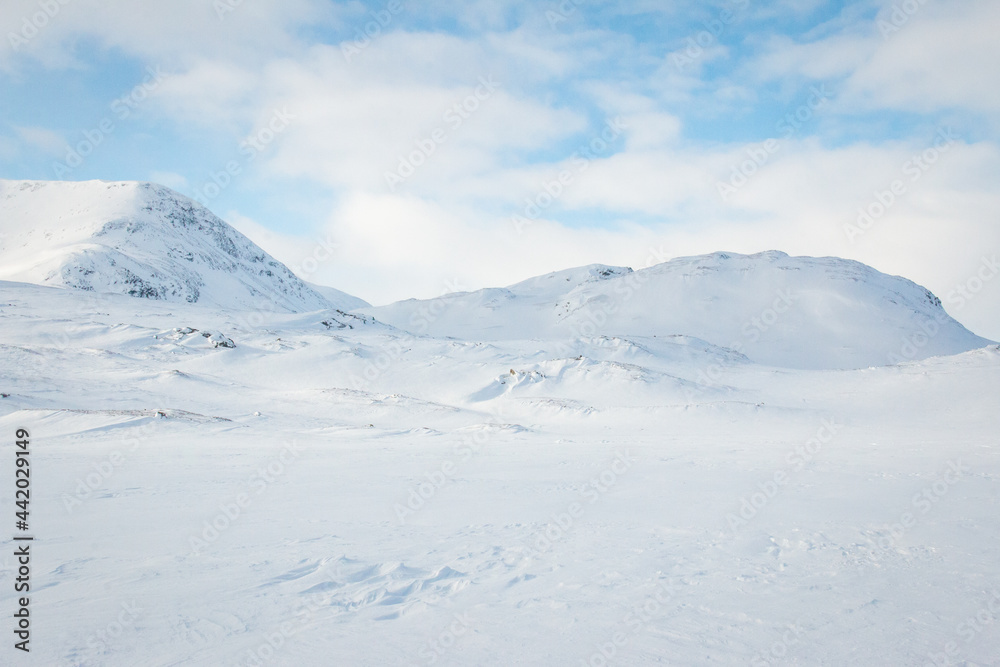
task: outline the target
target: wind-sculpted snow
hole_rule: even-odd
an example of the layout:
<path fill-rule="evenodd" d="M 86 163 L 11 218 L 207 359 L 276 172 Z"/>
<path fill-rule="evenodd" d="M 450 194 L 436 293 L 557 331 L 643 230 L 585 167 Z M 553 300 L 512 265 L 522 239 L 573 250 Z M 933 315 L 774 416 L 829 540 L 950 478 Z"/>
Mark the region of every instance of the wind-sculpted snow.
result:
<path fill-rule="evenodd" d="M 147 183 L 86 181 L 80 182 L 0 181 L 0 279 L 20 281 L 99 292 L 112 292 L 152 300 L 206 304 L 222 308 L 251 311 L 305 312 L 331 308 L 353 309 L 364 302 L 326 287 L 323 296 L 294 275 L 290 270 L 202 206 L 162 186 Z"/>
<path fill-rule="evenodd" d="M 589 665 L 921 665 L 944 661 L 988 665 L 1000 651 L 1000 602 L 998 410 L 999 346 L 868 370 L 814 371 L 761 366 L 746 355 L 690 335 L 586 335 L 556 339 L 472 341 L 419 336 L 337 310 L 274 315 L 260 325 L 242 313 L 208 306 L 0 281 L 0 432 L 31 431 L 33 552 L 31 658 L 43 665 Z M 0 553 L 0 608 L 14 609 L 15 559 Z M 589 289 L 640 273 L 596 277 L 588 270 L 576 274 Z M 0 507 L 13 508 L 13 484 L 0 485 Z M 916 293 L 901 282 L 897 301 Z M 690 271 L 714 272 L 704 259 Z"/>
<path fill-rule="evenodd" d="M 267 255 L 202 210 L 160 188 L 130 184 L 3 184 L 3 268 L 22 282 L 0 281 L 0 429 L 10 453 L 18 428 L 31 432 L 32 658 L 38 665 L 587 665 L 865 665 L 994 664 L 1000 652 L 999 410 L 1000 351 L 948 318 L 937 299 L 917 285 L 844 260 L 722 254 L 680 259 L 639 271 L 597 265 L 553 273 L 509 287 L 361 311 L 316 300 Z M 16 609 L 14 579 L 21 576 L 12 549 L 0 555 L 0 609 Z M 0 506 L 13 515 L 14 485 L 2 484 Z M 274 307 L 261 318 L 258 298 Z"/>

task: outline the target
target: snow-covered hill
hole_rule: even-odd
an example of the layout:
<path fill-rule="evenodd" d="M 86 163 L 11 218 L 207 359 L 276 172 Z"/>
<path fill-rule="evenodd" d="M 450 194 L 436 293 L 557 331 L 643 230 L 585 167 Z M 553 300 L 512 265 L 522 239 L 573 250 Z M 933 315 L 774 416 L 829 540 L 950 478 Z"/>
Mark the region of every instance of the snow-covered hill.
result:
<path fill-rule="evenodd" d="M 430 300 L 409 300 L 366 311 L 381 320 L 415 333 L 475 340 L 565 340 L 595 335 L 643 337 L 685 335 L 743 353 L 755 362 L 784 367 L 820 369 L 862 368 L 969 351 L 991 343 L 971 333 L 943 310 L 940 300 L 929 291 L 903 278 L 886 275 L 857 262 L 835 258 L 790 257 L 782 252 L 772 251 L 749 256 L 730 253 L 681 258 L 641 270 L 595 265 L 551 273 L 504 288 L 452 294 Z"/>
<path fill-rule="evenodd" d="M 541 665 L 995 665 L 1000 651 L 1000 542 L 999 347 L 880 368 L 843 371 L 773 369 L 752 363 L 740 355 L 681 336 L 478 342 L 417 336 L 379 325 L 329 326 L 327 313 L 276 314 L 260 327 L 238 311 L 0 281 L 0 430 L 7 435 L 5 455 L 14 458 L 16 429 L 30 432 L 31 509 L 31 655 L 16 664 L 127 667 L 138 665 Z M 11 542 L 0 556 L 0 610 L 17 611 L 19 564 Z M 13 520 L 18 500 L 12 471 L 0 488 L 0 510 Z M 591 288 L 613 279 L 600 269 L 575 276 Z"/>
<path fill-rule="evenodd" d="M 0 181 L 0 279 L 101 292 L 110 292 L 156 300 L 197 303 L 228 309 L 255 311 L 301 312 L 335 308 L 349 311 L 365 303 L 328 287 L 321 294 L 298 278 L 286 267 L 204 207 L 164 187 L 149 183 L 89 181 L 82 182 Z"/>
<path fill-rule="evenodd" d="M 312 307 L 313 293 L 264 254 L 204 211 L 156 186 L 78 184 L 82 192 L 47 200 L 72 185 L 17 185 L 3 204 L 3 266 L 22 282 L 0 281 L 0 431 L 31 434 L 30 529 L 44 549 L 31 553 L 32 658 L 38 665 L 566 665 L 931 664 L 957 643 L 965 664 L 992 664 L 1000 645 L 992 615 L 997 604 L 1000 467 L 998 400 L 1000 346 L 879 368 L 842 371 L 777 368 L 762 365 L 844 364 L 912 344 L 919 354 L 978 345 L 924 289 L 849 261 L 766 255 L 689 257 L 641 271 L 595 266 L 554 273 L 510 287 L 372 310 L 410 328 L 457 339 L 407 333 L 355 312 L 274 313 L 263 322 L 236 308 L 261 294 L 287 309 Z M 193 304 L 180 292 L 160 298 L 131 298 L 118 254 L 157 273 L 160 288 L 191 274 L 203 281 Z M 11 548 L 0 560 L 0 608 L 16 610 L 18 563 Z M 0 486 L 0 510 L 18 512 L 13 483 Z M 971 617 L 984 629 L 976 635 L 961 630 Z M 66 289 L 66 285 L 123 292 L 107 294 Z M 937 335 L 915 338 L 932 321 Z"/>

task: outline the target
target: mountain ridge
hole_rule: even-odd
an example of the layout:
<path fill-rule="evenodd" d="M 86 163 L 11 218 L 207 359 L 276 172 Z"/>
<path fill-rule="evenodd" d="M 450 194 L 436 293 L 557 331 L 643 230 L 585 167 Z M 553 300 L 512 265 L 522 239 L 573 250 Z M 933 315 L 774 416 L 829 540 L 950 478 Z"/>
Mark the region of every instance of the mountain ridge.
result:
<path fill-rule="evenodd" d="M 377 308 L 335 289 L 307 283 L 238 231 L 199 204 L 167 188 L 152 183 L 99 181 L 61 182 L 0 180 L 0 279 L 179 303 L 197 303 L 222 310 L 265 312 L 355 311 L 412 334 L 480 341 L 524 339 L 567 341 L 609 336 L 635 338 L 683 336 L 740 353 L 752 361 L 770 366 L 810 369 L 843 369 L 877 366 L 965 352 L 991 344 L 950 317 L 934 293 L 902 277 L 886 275 L 862 263 L 834 257 L 792 257 L 776 249 L 751 255 L 723 252 L 678 258 L 642 269 L 595 264 L 547 273 L 503 287 L 456 293 L 425 300 L 409 299 Z"/>
<path fill-rule="evenodd" d="M 147 182 L 83 181 L 0 181 L 0 279 L 92 291 L 103 291 L 162 301 L 200 303 L 228 309 L 300 312 L 335 308 L 352 309 L 365 302 L 327 287 L 322 294 L 294 275 L 291 270 L 200 204 L 163 186 Z"/>
<path fill-rule="evenodd" d="M 964 352 L 991 344 L 950 317 L 935 294 L 905 278 L 886 275 L 860 262 L 833 257 L 792 257 L 781 251 L 772 250 L 750 255 L 726 252 L 678 258 L 639 270 L 597 264 L 550 273 L 505 287 L 451 294 L 435 299 L 406 301 L 362 310 L 394 326 L 419 334 L 480 340 L 575 338 L 593 336 L 643 336 L 686 335 L 745 354 L 756 362 L 776 366 L 841 369 L 885 365 L 902 361 Z"/>

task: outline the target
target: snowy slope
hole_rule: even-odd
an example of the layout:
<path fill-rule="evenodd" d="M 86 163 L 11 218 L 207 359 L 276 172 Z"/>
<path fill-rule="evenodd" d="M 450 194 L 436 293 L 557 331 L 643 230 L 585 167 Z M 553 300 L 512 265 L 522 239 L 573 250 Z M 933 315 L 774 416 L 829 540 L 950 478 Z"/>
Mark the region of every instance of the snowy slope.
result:
<path fill-rule="evenodd" d="M 218 665 L 500 665 L 858 665 L 995 664 L 1000 651 L 1000 447 L 996 388 L 1000 379 L 1000 347 L 880 368 L 845 371 L 780 370 L 751 363 L 739 355 L 686 337 L 579 337 L 572 342 L 508 340 L 482 342 L 413 336 L 384 326 L 329 328 L 322 313 L 277 314 L 261 327 L 237 311 L 0 281 L 0 431 L 9 434 L 1 452 L 13 458 L 12 434 L 20 427 L 31 432 L 32 653 L 24 657 L 3 646 L 0 663 L 48 666 Z M 12 620 L 18 564 L 8 534 L 0 561 L 0 607 Z M 0 510 L 14 522 L 13 477 L 0 486 Z M 214 346 L 204 332 L 227 336 L 236 347 Z"/>
<path fill-rule="evenodd" d="M 925 289 L 905 279 L 886 275 L 857 262 L 835 258 L 790 257 L 782 252 L 772 251 L 748 256 L 728 252 L 678 259 L 638 271 L 597 265 L 552 273 L 505 288 L 453 294 L 427 301 L 411 300 L 366 310 L 381 320 L 416 333 L 479 340 L 543 339 L 562 340 L 594 335 L 623 336 L 686 335 L 741 352 L 759 363 L 796 368 L 833 369 L 860 368 L 962 352 L 983 347 L 991 342 L 971 333 L 945 313 L 938 298 Z"/>
<path fill-rule="evenodd" d="M 295 276 L 291 271 L 204 207 L 164 187 L 148 183 L 91 181 L 77 182 L 0 181 L 0 279 L 94 291 L 119 293 L 147 299 L 205 304 L 223 308 L 282 312 L 356 308 L 361 301 L 333 290 L 323 296 Z"/>
<path fill-rule="evenodd" d="M 3 267 L 23 282 L 0 281 L 0 433 L 0 455 L 13 457 L 17 429 L 30 431 L 31 654 L 0 646 L 0 664 L 89 666 L 186 665 L 262 667 L 266 665 L 994 665 L 1000 652 L 1000 409 L 1000 346 L 855 371 L 789 368 L 819 362 L 832 366 L 884 354 L 895 336 L 909 339 L 919 354 L 981 342 L 949 319 L 926 290 L 849 261 L 765 255 L 689 257 L 642 271 L 596 266 L 559 272 L 506 288 L 375 309 L 378 321 L 362 312 L 262 312 L 233 309 L 257 289 L 290 311 L 303 305 L 255 272 L 260 264 L 220 251 L 238 266 L 231 274 L 211 266 L 219 257 L 212 224 L 176 230 L 177 218 L 153 213 L 182 199 L 152 186 L 121 185 L 131 203 L 103 184 L 73 201 L 4 205 Z M 170 299 L 133 298 L 123 286 L 114 244 L 136 264 L 181 281 Z M 12 631 L 20 564 L 8 531 L 0 558 L 0 603 Z M 190 261 L 205 282 L 195 303 L 184 299 L 186 259 L 170 256 L 174 246 L 205 254 Z M 0 486 L 0 509 L 14 532 L 14 476 Z M 911 335 L 925 317 L 938 324 L 937 334 L 917 345 Z M 77 271 L 86 252 L 104 253 L 93 274 Z M 381 322 L 390 318 L 424 335 L 414 335 Z M 27 231 L 10 221 L 44 220 Z"/>
<path fill-rule="evenodd" d="M 320 285 L 307 281 L 302 282 L 324 298 L 338 309 L 348 311 L 370 307 L 369 303 L 361 299 L 331 287 Z"/>

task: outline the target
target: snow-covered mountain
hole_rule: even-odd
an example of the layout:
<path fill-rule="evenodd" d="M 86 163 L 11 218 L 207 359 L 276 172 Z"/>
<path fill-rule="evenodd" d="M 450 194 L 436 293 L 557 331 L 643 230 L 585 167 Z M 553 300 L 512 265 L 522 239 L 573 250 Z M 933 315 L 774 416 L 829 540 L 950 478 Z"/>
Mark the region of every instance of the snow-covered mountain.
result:
<path fill-rule="evenodd" d="M 991 342 L 975 335 L 945 313 L 939 299 L 926 289 L 904 278 L 886 275 L 858 262 L 834 258 L 790 257 L 783 252 L 771 251 L 748 256 L 729 252 L 681 258 L 641 270 L 595 265 L 551 273 L 504 288 L 452 294 L 430 300 L 408 300 L 367 311 L 382 321 L 416 333 L 475 340 L 564 339 L 592 336 L 689 336 L 741 352 L 757 362 L 782 367 L 822 369 L 858 368 L 959 353 L 986 346 Z"/>
<path fill-rule="evenodd" d="M 751 256 L 723 253 L 678 259 L 638 271 L 627 268 L 596 265 L 555 272 L 503 288 L 453 294 L 430 300 L 409 300 L 377 308 L 337 290 L 308 283 L 204 207 L 164 187 L 148 183 L 0 181 L 0 280 L 122 294 L 160 301 L 196 303 L 226 310 L 294 312 L 361 309 L 379 320 L 417 334 L 483 341 L 530 339 L 564 342 L 597 336 L 652 337 L 685 336 L 740 353 L 759 363 L 790 368 L 841 369 L 874 366 L 964 352 L 990 344 L 948 316 L 938 299 L 927 290 L 903 278 L 888 276 L 857 262 L 833 258 L 790 257 L 776 250 Z"/>
<path fill-rule="evenodd" d="M 349 310 L 365 304 L 361 300 L 328 288 L 321 294 L 232 227 L 195 202 L 167 188 L 150 183 L 90 181 L 82 182 L 0 181 L 0 279 L 101 292 L 109 292 L 162 301 L 198 303 L 228 309 L 301 312 L 335 308 Z"/>
<path fill-rule="evenodd" d="M 277 314 L 261 327 L 234 311 L 110 294 L 94 309 L 86 292 L 0 281 L 0 426 L 10 458 L 18 428 L 31 435 L 31 527 L 45 548 L 31 551 L 33 663 L 39 665 L 589 665 L 949 665 L 944 647 L 960 645 L 963 664 L 997 665 L 1000 638 L 991 620 L 999 602 L 1000 410 L 1000 347 L 903 364 L 851 371 L 777 370 L 683 337 L 580 337 L 569 346 L 561 340 L 464 341 L 418 336 L 379 326 L 328 327 L 319 313 Z M 18 558 L 12 545 L 0 557 L 0 609 L 18 610 Z M 10 517 L 18 512 L 13 481 L 0 487 L 0 506 Z M 589 287 L 618 280 L 597 269 Z"/>
<path fill-rule="evenodd" d="M 0 281 L 0 423 L 9 455 L 30 464 L 30 513 L 13 483 L 0 486 L 0 509 L 26 518 L 43 549 L 30 551 L 33 665 L 565 665 L 996 664 L 1000 514 L 999 346 L 889 366 L 888 354 L 923 356 L 977 346 L 981 341 L 948 318 L 934 297 L 914 284 L 843 260 L 715 254 L 637 270 L 599 266 L 557 272 L 503 289 L 375 308 L 379 322 L 358 312 L 289 312 L 254 318 L 257 298 L 289 310 L 323 305 L 322 295 L 208 213 L 163 188 L 145 185 L 4 183 L 0 195 L 0 268 L 20 282 Z M 13 584 L 26 567 L 12 547 L 0 557 L 0 609 L 28 609 Z M 798 364 L 835 367 L 872 360 L 881 367 L 845 371 L 773 368 Z M 415 335 L 380 322 L 384 318 L 427 335 Z"/>

